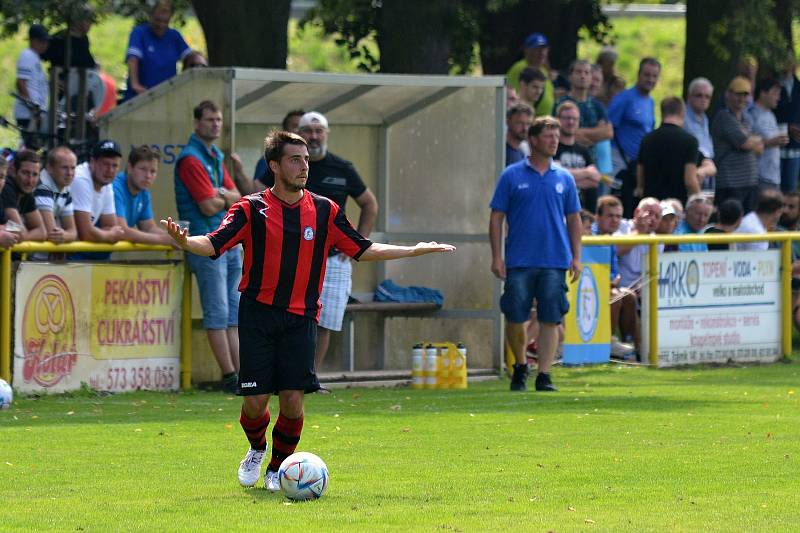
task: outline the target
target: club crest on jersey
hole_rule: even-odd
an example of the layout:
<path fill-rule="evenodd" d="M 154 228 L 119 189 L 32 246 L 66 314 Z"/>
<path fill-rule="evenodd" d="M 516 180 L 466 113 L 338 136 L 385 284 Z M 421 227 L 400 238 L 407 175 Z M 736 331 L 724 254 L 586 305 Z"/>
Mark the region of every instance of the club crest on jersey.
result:
<path fill-rule="evenodd" d="M 314 231 L 312 227 L 308 226 L 305 226 L 303 234 L 303 238 L 308 241 L 309 241 L 313 240 L 314 236 Z"/>

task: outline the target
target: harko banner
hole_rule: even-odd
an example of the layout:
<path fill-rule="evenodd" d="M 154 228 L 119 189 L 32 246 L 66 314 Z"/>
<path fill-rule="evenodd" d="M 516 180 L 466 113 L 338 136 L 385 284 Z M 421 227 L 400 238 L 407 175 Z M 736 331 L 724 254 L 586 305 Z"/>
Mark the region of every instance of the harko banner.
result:
<path fill-rule="evenodd" d="M 84 383 L 96 390 L 121 391 L 142 389 L 153 390 L 175 390 L 179 387 L 180 317 L 183 268 L 179 264 L 131 265 L 107 264 L 59 264 L 22 262 L 17 272 L 15 296 L 14 387 L 23 392 L 59 392 L 78 389 Z"/>
<path fill-rule="evenodd" d="M 726 251 L 664 253 L 659 255 L 657 276 L 658 282 L 658 363 L 659 367 L 704 363 L 749 362 L 773 362 L 781 357 L 781 307 L 780 250 L 768 250 L 761 252 Z M 648 291 L 643 290 L 642 321 L 643 346 L 648 347 L 649 320 Z"/>

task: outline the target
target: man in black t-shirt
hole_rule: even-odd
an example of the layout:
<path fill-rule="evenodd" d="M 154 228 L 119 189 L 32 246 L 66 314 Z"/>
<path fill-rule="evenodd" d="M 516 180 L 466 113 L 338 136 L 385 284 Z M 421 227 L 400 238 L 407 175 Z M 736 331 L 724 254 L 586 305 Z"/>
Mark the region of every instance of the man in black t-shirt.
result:
<path fill-rule="evenodd" d="M 728 198 L 719 205 L 718 212 L 718 222 L 708 227 L 703 232 L 707 234 L 722 233 L 733 233 L 739 226 L 743 217 L 743 208 L 741 203 L 738 199 L 732 198 Z M 709 243 L 707 246 L 708 250 L 729 250 L 731 245 L 722 243 Z"/>
<path fill-rule="evenodd" d="M 596 167 L 589 148 L 576 142 L 576 134 L 580 121 L 580 112 L 578 106 L 572 101 L 566 100 L 557 107 L 556 114 L 560 124 L 560 134 L 559 143 L 554 160 L 571 173 L 579 190 L 581 205 L 584 209 L 595 212 L 597 204 L 597 189 L 600 179 L 600 173 Z"/>
<path fill-rule="evenodd" d="M 328 151 L 327 146 L 329 129 L 326 117 L 319 112 L 311 111 L 302 116 L 299 123 L 299 134 L 307 141 L 310 161 L 306 188 L 310 191 L 333 200 L 344 213 L 348 197 L 352 197 L 361 210 L 357 230 L 361 235 L 368 237 L 376 221 L 378 210 L 378 204 L 374 195 L 365 184 L 352 163 Z M 322 306 L 319 322 L 318 337 L 315 360 L 315 367 L 320 371 L 330 340 L 330 331 L 340 331 L 346 306 L 352 287 L 352 267 L 350 258 L 333 249 L 327 260 L 325 279 L 320 299 Z M 274 183 L 274 173 L 270 170 L 261 178 L 256 176 L 256 189 L 272 187 Z"/>
<path fill-rule="evenodd" d="M 668 97 L 661 101 L 662 123 L 660 127 L 646 135 L 642 140 L 637 161 L 637 186 L 634 193 L 638 198 L 647 197 L 654 197 L 660 200 L 673 197 L 685 203 L 688 197 L 700 192 L 700 181 L 697 175 L 697 167 L 700 156 L 697 139 L 683 129 L 685 114 L 685 108 L 682 100 L 676 97 Z"/>
<path fill-rule="evenodd" d="M 4 215 L 7 221 L 13 221 L 21 227 L 19 240 L 45 240 L 46 234 L 43 222 L 40 214 L 36 207 L 33 192 L 39 181 L 40 161 L 38 154 L 30 150 L 22 150 L 16 153 L 13 163 L 14 167 L 14 175 L 6 180 L 2 190 L 0 203 L 3 207 Z"/>

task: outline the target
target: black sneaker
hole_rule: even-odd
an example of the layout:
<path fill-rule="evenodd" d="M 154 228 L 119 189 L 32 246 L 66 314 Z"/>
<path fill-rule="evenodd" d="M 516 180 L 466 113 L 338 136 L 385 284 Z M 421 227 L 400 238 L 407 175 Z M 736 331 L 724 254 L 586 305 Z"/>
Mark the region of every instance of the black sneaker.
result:
<path fill-rule="evenodd" d="M 545 373 L 539 373 L 536 378 L 535 387 L 536 391 L 542 391 L 553 392 L 558 390 L 552 383 L 549 374 Z"/>
<path fill-rule="evenodd" d="M 222 387 L 222 392 L 230 394 L 236 394 L 238 390 L 238 376 L 235 372 L 223 378 Z"/>
<path fill-rule="evenodd" d="M 515 364 L 513 367 L 513 375 L 511 380 L 510 391 L 527 391 L 526 381 L 528 376 L 528 368 L 527 364 Z"/>

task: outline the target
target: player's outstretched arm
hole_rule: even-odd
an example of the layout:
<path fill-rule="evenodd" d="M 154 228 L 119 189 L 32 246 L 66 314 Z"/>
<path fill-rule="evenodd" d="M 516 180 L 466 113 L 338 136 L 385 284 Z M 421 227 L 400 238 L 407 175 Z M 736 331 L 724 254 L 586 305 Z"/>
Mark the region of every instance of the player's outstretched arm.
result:
<path fill-rule="evenodd" d="M 188 229 L 181 229 L 169 216 L 166 220 L 162 219 L 160 223 L 180 248 L 196 255 L 205 256 L 212 256 L 215 252 L 210 240 L 207 236 L 188 236 Z"/>
<path fill-rule="evenodd" d="M 457 249 L 452 245 L 433 242 L 421 242 L 414 246 L 400 246 L 388 244 L 374 243 L 359 257 L 359 261 L 366 261 L 389 260 L 423 255 L 431 253 L 448 252 L 453 252 Z"/>

